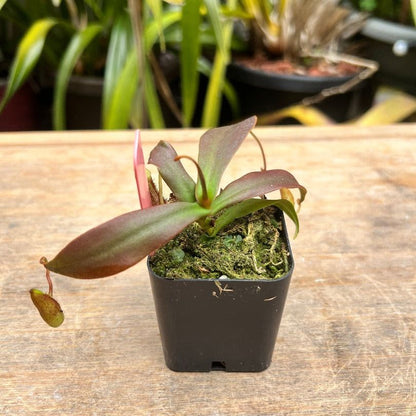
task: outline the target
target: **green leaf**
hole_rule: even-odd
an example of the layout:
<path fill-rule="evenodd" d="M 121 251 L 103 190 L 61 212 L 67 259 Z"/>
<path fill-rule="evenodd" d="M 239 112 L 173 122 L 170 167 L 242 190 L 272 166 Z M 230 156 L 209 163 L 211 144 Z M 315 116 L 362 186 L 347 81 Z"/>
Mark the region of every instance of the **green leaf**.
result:
<path fill-rule="evenodd" d="M 252 128 L 254 128 L 257 118 L 253 116 L 239 123 L 229 126 L 216 128 L 209 130 L 201 137 L 199 145 L 199 156 L 198 163 L 204 175 L 206 182 L 208 194 L 208 199 L 212 201 L 215 197 L 218 191 L 222 175 L 237 150 Z M 202 199 L 202 189 L 198 180 L 197 188 L 198 200 Z"/>
<path fill-rule="evenodd" d="M 216 219 L 215 224 L 210 233 L 211 236 L 215 236 L 219 231 L 236 219 L 243 217 L 256 211 L 273 205 L 281 209 L 294 223 L 296 227 L 295 234 L 295 238 L 299 231 L 299 220 L 295 209 L 293 205 L 290 201 L 283 199 L 276 200 L 258 199 L 248 199 L 230 207 Z"/>
<path fill-rule="evenodd" d="M 110 116 L 109 112 L 110 112 L 111 103 L 116 85 L 125 63 L 128 53 L 133 46 L 133 35 L 129 15 L 125 12 L 118 17 L 115 22 L 111 33 L 106 62 L 103 93 L 103 125 L 107 125 L 107 121 Z"/>
<path fill-rule="evenodd" d="M 108 92 L 105 115 L 103 122 L 104 129 L 124 129 L 128 127 L 131 115 L 136 109 L 132 108 L 139 85 L 139 80 L 145 78 L 144 74 L 139 74 L 137 52 L 136 48 L 132 47 L 128 53 L 123 66 L 118 77 L 112 87 L 112 93 Z M 150 52 L 158 39 L 159 30 L 158 22 L 152 21 L 146 25 L 144 33 L 144 45 L 146 53 Z M 159 105 L 154 88 L 154 86 L 150 85 L 151 90 L 146 93 L 146 97 L 153 105 L 157 102 L 158 108 L 154 107 L 150 108 L 151 121 L 153 125 L 162 126 L 163 120 L 161 114 Z M 179 20 L 181 15 L 179 11 L 164 13 L 162 20 L 162 26 L 165 28 L 173 24 Z M 140 98 L 137 105 L 142 106 L 143 104 Z M 148 79 L 149 74 L 145 75 Z"/>
<path fill-rule="evenodd" d="M 206 216 L 208 211 L 196 203 L 176 202 L 131 212 L 117 217 L 86 232 L 71 242 L 58 253 L 56 257 L 44 265 L 48 270 L 71 277 L 84 279 L 99 278 L 116 274 L 132 266 L 157 249 L 168 242 L 188 225 L 202 217 Z"/>
<path fill-rule="evenodd" d="M 270 192 L 284 188 L 297 188 L 300 190 L 301 196 L 299 203 L 302 202 L 306 194 L 306 189 L 301 185 L 297 181 L 292 174 L 284 170 L 276 169 L 272 170 L 253 172 L 249 173 L 238 179 L 230 183 L 220 194 L 214 201 L 211 209 L 214 213 L 244 200 L 258 196 L 265 195 Z"/>
<path fill-rule="evenodd" d="M 144 32 L 144 38 L 145 52 L 148 53 L 152 50 L 153 46 L 155 45 L 159 38 L 159 31 L 160 29 L 159 22 L 154 20 L 148 23 L 147 22 Z M 164 13 L 162 19 L 162 25 L 163 29 L 167 28 L 173 24 L 181 20 L 181 12 L 177 11 L 170 11 Z"/>
<path fill-rule="evenodd" d="M 44 293 L 37 289 L 31 289 L 30 294 L 32 301 L 38 310 L 42 318 L 46 323 L 52 327 L 58 327 L 63 323 L 64 319 L 64 315 L 62 310 L 58 302 L 53 298 L 49 295 Z"/>
<path fill-rule="evenodd" d="M 161 108 L 152 72 L 149 61 L 146 61 L 145 64 L 144 89 L 146 105 L 147 112 L 150 122 L 151 128 L 157 129 L 161 129 L 165 128 L 165 125 Z"/>
<path fill-rule="evenodd" d="M 237 119 L 240 113 L 240 107 L 238 97 L 236 92 L 232 84 L 228 80 L 224 79 L 222 90 L 222 93 L 225 97 L 230 105 L 233 116 L 233 118 Z M 208 78 L 210 78 L 212 71 L 212 66 L 210 62 L 206 59 L 202 57 L 198 61 L 198 71 L 203 74 Z"/>
<path fill-rule="evenodd" d="M 228 53 L 226 45 L 227 41 L 226 36 L 226 26 L 221 20 L 220 4 L 218 0 L 204 0 L 205 5 L 207 9 L 208 15 L 215 34 L 216 42 L 222 54 L 226 54 Z"/>
<path fill-rule="evenodd" d="M 7 0 L 0 0 L 0 10 L 1 10 Z"/>
<path fill-rule="evenodd" d="M 195 183 L 185 169 L 180 161 L 175 161 L 177 154 L 173 147 L 168 143 L 164 141 L 160 141 L 155 148 L 151 151 L 148 163 L 157 166 L 161 176 L 179 201 L 190 202 L 195 202 Z"/>
<path fill-rule="evenodd" d="M 223 86 L 226 74 L 226 69 L 230 59 L 230 51 L 233 27 L 233 23 L 231 19 L 225 22 L 220 21 L 219 12 L 219 3 L 215 0 L 205 0 L 208 11 L 216 36 L 218 47 L 215 55 L 212 73 L 209 81 L 203 109 L 202 122 L 202 127 L 212 127 L 218 125 L 219 118 L 221 107 L 221 103 Z M 228 7 L 235 7 L 236 0 L 227 0 Z"/>
<path fill-rule="evenodd" d="M 9 79 L 5 94 L 0 104 L 0 113 L 10 99 L 23 84 L 34 68 L 38 61 L 44 46 L 47 35 L 52 27 L 58 23 L 55 19 L 47 18 L 35 22 L 28 30 L 18 46 L 18 50 L 11 67 Z"/>
<path fill-rule="evenodd" d="M 183 118 L 184 126 L 188 128 L 191 124 L 195 109 L 199 80 L 199 74 L 197 70 L 201 48 L 200 37 L 200 28 L 201 16 L 199 11 L 201 4 L 201 0 L 186 1 L 182 9 L 182 17 L 181 21 L 182 29 L 182 37 L 180 53 L 181 73 L 181 90 L 182 98 Z"/>
<path fill-rule="evenodd" d="M 151 11 L 153 15 L 153 19 L 152 19 L 156 24 L 158 28 L 158 36 L 160 40 L 161 48 L 162 52 L 166 49 L 164 36 L 163 31 L 163 16 L 162 1 L 160 0 L 146 0 L 147 5 L 148 4 Z"/>
<path fill-rule="evenodd" d="M 59 130 L 65 129 L 65 105 L 66 93 L 70 77 L 75 66 L 78 60 L 85 49 L 90 43 L 103 29 L 101 25 L 93 24 L 81 31 L 76 33 L 72 38 L 70 43 L 67 48 L 58 69 L 54 94 L 53 113 L 53 119 L 54 129 Z"/>
<path fill-rule="evenodd" d="M 127 128 L 131 111 L 132 103 L 138 86 L 139 78 L 136 48 L 132 48 L 127 57 L 126 61 L 114 87 L 114 90 L 108 104 L 108 111 L 104 120 L 103 119 L 105 129 L 123 129 Z"/>

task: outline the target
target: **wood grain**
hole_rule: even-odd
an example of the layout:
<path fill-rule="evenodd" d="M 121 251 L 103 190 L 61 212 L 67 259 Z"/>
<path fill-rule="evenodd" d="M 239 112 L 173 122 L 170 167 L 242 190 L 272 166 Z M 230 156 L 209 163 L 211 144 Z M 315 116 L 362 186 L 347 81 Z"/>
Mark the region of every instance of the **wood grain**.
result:
<path fill-rule="evenodd" d="M 314 415 L 415 415 L 416 408 L 416 124 L 370 128 L 344 127 L 307 128 L 298 127 L 259 128 L 256 133 L 264 142 L 270 167 L 289 169 L 310 192 L 300 214 L 301 230 L 293 245 L 296 266 L 271 366 L 266 372 L 253 374 L 236 374 L 217 372 L 202 374 L 175 373 L 165 368 L 147 273 L 143 263 L 113 278 L 86 282 L 55 276 L 55 293 L 66 314 L 66 322 L 57 330 L 50 329 L 41 320 L 30 301 L 28 290 L 33 287 L 46 288 L 42 267 L 38 263 L 40 256 L 52 257 L 69 239 L 111 217 L 138 207 L 132 168 L 132 131 L 108 132 L 6 133 L 0 134 L 0 208 L 1 212 L 0 307 L 0 415 L 199 415 L 203 416 Z M 143 131 L 144 148 L 148 153 L 159 139 L 172 141 L 179 152 L 196 155 L 199 130 Z M 260 153 L 253 140 L 248 139 L 225 175 L 226 181 L 261 165 Z"/>

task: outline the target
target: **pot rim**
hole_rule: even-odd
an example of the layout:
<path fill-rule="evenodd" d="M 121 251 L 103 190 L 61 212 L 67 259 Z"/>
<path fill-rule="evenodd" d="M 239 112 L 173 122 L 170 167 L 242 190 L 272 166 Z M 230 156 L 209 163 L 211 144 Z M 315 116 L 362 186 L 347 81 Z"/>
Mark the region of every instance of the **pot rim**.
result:
<path fill-rule="evenodd" d="M 233 62 L 228 65 L 228 70 L 231 74 L 231 80 L 239 81 L 253 86 L 275 90 L 308 93 L 317 93 L 324 89 L 341 85 L 355 77 L 357 74 L 345 76 L 307 76 L 295 74 L 285 74 L 268 72 L 260 69 L 249 68 L 243 64 L 237 62 Z"/>
<path fill-rule="evenodd" d="M 416 41 L 416 28 L 398 23 L 392 22 L 374 17 L 370 17 L 366 22 L 361 32 L 361 33 L 370 38 L 380 41 L 393 44 L 399 40 L 408 41 Z"/>

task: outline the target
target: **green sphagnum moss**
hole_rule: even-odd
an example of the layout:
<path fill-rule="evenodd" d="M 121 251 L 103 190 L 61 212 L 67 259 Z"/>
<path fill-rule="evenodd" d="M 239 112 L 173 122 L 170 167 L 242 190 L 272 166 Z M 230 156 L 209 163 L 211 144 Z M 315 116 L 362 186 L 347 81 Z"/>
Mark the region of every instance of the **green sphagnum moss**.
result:
<path fill-rule="evenodd" d="M 236 220 L 214 237 L 208 237 L 196 223 L 191 224 L 185 230 L 159 250 L 152 256 L 150 263 L 155 273 L 163 277 L 179 279 L 217 279 L 223 276 L 233 279 L 278 279 L 285 275 L 289 270 L 288 252 L 281 236 L 282 232 L 282 225 L 280 220 L 276 220 L 275 208 L 271 207 Z"/>

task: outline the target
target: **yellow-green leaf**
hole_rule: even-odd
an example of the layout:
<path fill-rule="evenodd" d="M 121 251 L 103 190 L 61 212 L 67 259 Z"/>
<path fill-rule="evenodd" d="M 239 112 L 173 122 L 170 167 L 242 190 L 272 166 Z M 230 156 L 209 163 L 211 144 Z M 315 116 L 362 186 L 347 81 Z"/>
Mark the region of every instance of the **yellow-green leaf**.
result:
<path fill-rule="evenodd" d="M 286 118 L 293 118 L 300 122 L 301 124 L 309 126 L 318 126 L 334 124 L 334 121 L 332 120 L 322 112 L 316 108 L 302 105 L 296 105 L 294 106 L 286 107 L 282 109 L 276 111 L 259 117 L 258 124 L 263 125 L 273 124 L 278 122 Z"/>
<path fill-rule="evenodd" d="M 59 66 L 57 74 L 57 79 L 54 93 L 53 116 L 54 128 L 58 130 L 65 129 L 65 100 L 68 83 L 75 65 L 82 53 L 92 40 L 102 29 L 101 25 L 92 24 L 81 31 L 76 33 L 72 38 L 70 43 L 67 48 Z"/>
<path fill-rule="evenodd" d="M 366 126 L 396 123 L 402 120 L 416 112 L 416 98 L 400 91 L 383 92 L 389 97 L 375 105 L 363 115 L 354 122 L 355 125 Z"/>
<path fill-rule="evenodd" d="M 9 80 L 5 94 L 0 104 L 0 112 L 1 112 L 9 100 L 22 85 L 30 74 L 37 63 L 42 52 L 47 35 L 49 31 L 57 22 L 56 20 L 50 18 L 46 18 L 35 22 L 27 31 L 20 43 L 10 71 Z"/>

